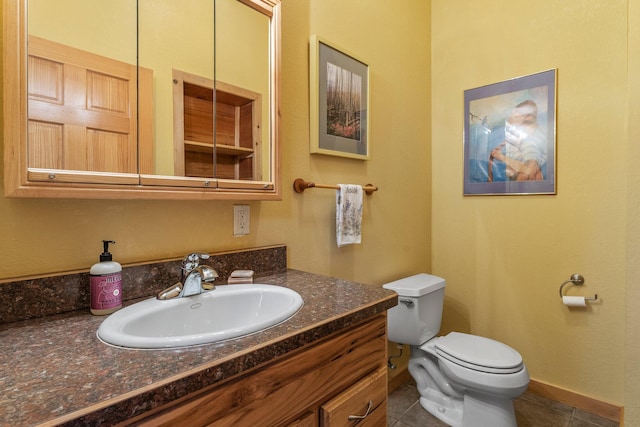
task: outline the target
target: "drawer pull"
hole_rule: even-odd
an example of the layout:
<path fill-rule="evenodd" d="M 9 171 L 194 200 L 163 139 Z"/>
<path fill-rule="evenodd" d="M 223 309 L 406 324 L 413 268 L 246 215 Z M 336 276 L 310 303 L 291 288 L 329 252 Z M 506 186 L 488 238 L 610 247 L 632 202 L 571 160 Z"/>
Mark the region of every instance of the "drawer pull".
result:
<path fill-rule="evenodd" d="M 365 414 L 361 416 L 353 415 L 349 415 L 348 417 L 348 421 L 352 421 L 361 420 L 367 417 L 370 413 L 372 408 L 373 402 L 370 400 Z"/>

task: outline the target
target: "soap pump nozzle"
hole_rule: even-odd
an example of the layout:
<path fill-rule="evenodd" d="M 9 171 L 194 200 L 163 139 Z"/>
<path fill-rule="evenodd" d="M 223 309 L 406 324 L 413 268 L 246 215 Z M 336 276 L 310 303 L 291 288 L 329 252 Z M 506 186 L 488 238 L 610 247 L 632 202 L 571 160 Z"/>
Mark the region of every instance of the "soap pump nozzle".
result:
<path fill-rule="evenodd" d="M 100 262 L 111 261 L 112 261 L 112 255 L 109 251 L 109 243 L 114 244 L 117 242 L 110 240 L 102 240 L 103 244 L 103 252 L 100 256 Z"/>

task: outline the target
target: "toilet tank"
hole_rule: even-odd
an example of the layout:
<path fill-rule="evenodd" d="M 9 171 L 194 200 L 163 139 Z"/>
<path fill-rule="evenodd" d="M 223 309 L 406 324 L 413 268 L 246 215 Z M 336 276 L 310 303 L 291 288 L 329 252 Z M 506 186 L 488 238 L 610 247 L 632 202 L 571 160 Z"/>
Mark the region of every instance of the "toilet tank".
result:
<path fill-rule="evenodd" d="M 399 304 L 388 310 L 388 340 L 396 343 L 414 345 L 420 345 L 437 335 L 440 329 L 444 299 L 444 289 L 447 282 L 442 278 L 422 273 L 385 284 L 382 287 L 395 291 L 398 295 Z"/>

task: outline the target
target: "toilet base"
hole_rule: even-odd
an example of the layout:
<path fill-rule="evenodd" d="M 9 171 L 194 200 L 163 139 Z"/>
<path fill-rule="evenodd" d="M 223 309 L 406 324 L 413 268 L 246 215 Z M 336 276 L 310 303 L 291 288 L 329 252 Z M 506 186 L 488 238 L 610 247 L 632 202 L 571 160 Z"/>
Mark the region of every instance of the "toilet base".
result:
<path fill-rule="evenodd" d="M 435 417 L 447 424 L 453 427 L 517 427 L 517 423 L 513 406 L 512 401 L 499 399 L 489 399 L 485 396 L 478 398 L 466 393 L 463 399 L 446 397 L 440 393 L 436 393 L 439 395 L 421 397 L 419 401 L 422 407 Z"/>
<path fill-rule="evenodd" d="M 408 366 L 408 370 L 416 382 L 417 389 L 420 394 L 420 403 L 423 408 L 440 420 L 453 427 L 517 427 L 512 400 L 504 395 L 499 397 L 488 393 L 480 393 L 465 387 L 455 388 L 450 379 L 446 377 L 440 369 L 437 357 L 419 348 L 411 346 L 412 353 Z"/>
<path fill-rule="evenodd" d="M 481 427 L 517 427 L 517 423 L 512 401 L 503 399 L 495 399 L 488 396 L 477 397 L 472 394 L 466 394 L 464 400 L 464 417 L 462 425 L 464 427 L 472 426 Z"/>
<path fill-rule="evenodd" d="M 464 407 L 464 396 L 453 389 L 450 385 L 448 380 L 444 377 L 440 371 L 435 357 L 416 347 L 411 347 L 412 355 L 409 361 L 408 370 L 416 382 L 417 389 L 420 394 L 420 403 L 422 407 L 434 416 L 449 425 L 454 427 L 458 427 L 462 426 Z"/>
<path fill-rule="evenodd" d="M 447 424 L 454 427 L 459 427 L 463 426 L 463 403 L 461 399 L 454 398 L 450 398 L 439 393 L 439 396 L 420 397 L 419 402 L 422 407 L 435 417 Z"/>

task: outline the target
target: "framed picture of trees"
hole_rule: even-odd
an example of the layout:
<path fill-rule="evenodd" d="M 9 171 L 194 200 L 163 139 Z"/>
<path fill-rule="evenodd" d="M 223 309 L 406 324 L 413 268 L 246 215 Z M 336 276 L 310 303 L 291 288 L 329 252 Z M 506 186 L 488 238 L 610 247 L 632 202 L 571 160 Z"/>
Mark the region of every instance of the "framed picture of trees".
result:
<path fill-rule="evenodd" d="M 369 158 L 369 123 L 368 119 L 369 99 L 369 69 L 365 62 L 351 54 L 330 44 L 317 36 L 312 36 L 310 46 L 310 149 L 311 153 L 325 154 L 365 160 Z"/>

